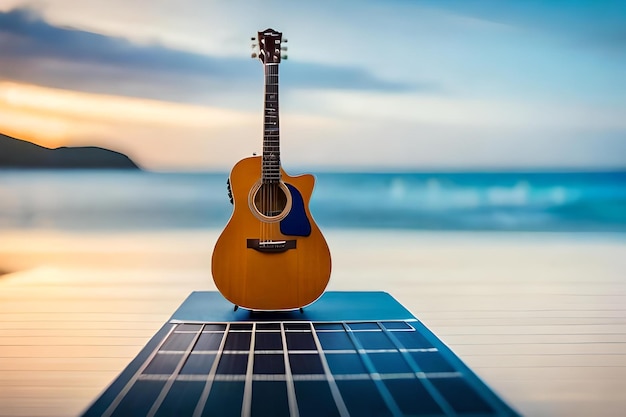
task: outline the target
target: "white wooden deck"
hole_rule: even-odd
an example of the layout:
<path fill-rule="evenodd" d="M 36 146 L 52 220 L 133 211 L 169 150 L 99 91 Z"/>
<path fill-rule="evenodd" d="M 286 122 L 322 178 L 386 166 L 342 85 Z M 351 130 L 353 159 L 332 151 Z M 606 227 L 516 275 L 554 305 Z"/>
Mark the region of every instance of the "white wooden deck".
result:
<path fill-rule="evenodd" d="M 539 235 L 512 235 L 432 234 L 334 231 L 326 233 L 334 257 L 333 275 L 330 290 L 386 290 L 403 303 L 512 406 L 525 416 L 623 416 L 626 412 L 626 258 L 626 239 L 617 237 Z M 114 379 L 192 290 L 214 290 L 210 275 L 210 253 L 217 234 L 208 232 L 143 235 L 64 235 L 17 233 L 0 233 L 0 267 L 19 271 L 0 278 L 0 416 L 76 416 Z"/>

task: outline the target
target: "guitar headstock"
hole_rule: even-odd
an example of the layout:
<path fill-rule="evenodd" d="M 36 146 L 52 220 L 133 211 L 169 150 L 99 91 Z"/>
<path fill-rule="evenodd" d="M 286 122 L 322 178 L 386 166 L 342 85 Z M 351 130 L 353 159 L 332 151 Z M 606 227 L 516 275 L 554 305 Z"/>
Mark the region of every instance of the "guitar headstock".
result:
<path fill-rule="evenodd" d="M 283 39 L 281 31 L 280 33 L 270 28 L 263 31 L 259 31 L 257 38 L 253 37 L 250 39 L 253 41 L 258 40 L 258 43 L 252 43 L 253 52 L 251 56 L 253 58 L 257 58 L 264 64 L 275 63 L 277 64 L 281 62 L 281 59 L 287 59 L 287 55 L 282 53 L 282 51 L 286 51 L 288 47 L 282 46 L 282 42 L 286 43 L 288 39 Z"/>

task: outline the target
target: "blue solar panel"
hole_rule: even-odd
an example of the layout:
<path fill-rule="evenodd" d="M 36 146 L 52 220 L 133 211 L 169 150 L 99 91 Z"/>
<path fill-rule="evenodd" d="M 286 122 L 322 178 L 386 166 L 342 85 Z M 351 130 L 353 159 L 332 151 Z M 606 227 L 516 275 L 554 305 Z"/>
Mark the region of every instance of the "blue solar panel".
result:
<path fill-rule="evenodd" d="M 324 321 L 296 320 L 287 321 L 209 322 L 181 322 L 177 320 L 167 324 L 120 377 L 93 405 L 83 415 L 180 416 L 405 416 L 513 416 L 518 415 L 498 398 L 459 360 L 415 318 L 402 320 Z"/>

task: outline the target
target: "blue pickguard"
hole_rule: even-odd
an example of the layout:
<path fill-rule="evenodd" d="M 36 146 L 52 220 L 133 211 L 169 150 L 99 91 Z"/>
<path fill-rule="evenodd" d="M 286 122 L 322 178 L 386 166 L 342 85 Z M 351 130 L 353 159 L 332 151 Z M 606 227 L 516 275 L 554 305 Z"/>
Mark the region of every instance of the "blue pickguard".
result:
<path fill-rule="evenodd" d="M 305 237 L 311 235 L 311 224 L 306 214 L 305 205 L 301 193 L 293 186 L 289 184 L 286 184 L 291 194 L 292 200 L 292 208 L 288 214 L 280 223 L 280 229 L 282 234 L 290 236 L 301 236 Z"/>

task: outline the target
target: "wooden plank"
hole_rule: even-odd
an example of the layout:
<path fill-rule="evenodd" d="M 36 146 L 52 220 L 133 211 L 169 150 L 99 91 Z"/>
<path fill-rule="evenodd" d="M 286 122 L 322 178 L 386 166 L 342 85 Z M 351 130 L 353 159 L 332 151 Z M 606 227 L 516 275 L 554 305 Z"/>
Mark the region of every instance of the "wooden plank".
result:
<path fill-rule="evenodd" d="M 448 345 L 498 393 L 524 415 L 620 416 L 626 407 L 626 398 L 618 391 L 626 377 L 626 283 L 622 277 L 626 267 L 626 242 L 616 238 L 590 237 L 545 234 L 539 240 L 525 234 L 446 234 L 376 231 L 354 232 L 338 231 L 327 234 L 335 268 L 328 290 L 382 290 L 390 292 Z M 217 231 L 142 234 L 84 234 L 27 232 L 3 233 L 0 239 L 0 268 L 20 267 L 24 270 L 0 278 L 0 417 L 36 416 L 57 417 L 78 415 L 115 378 L 192 290 L 213 290 L 208 264 Z M 381 249 L 381 240 L 389 244 Z"/>

